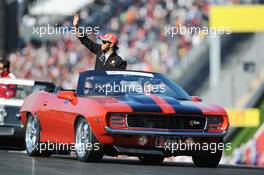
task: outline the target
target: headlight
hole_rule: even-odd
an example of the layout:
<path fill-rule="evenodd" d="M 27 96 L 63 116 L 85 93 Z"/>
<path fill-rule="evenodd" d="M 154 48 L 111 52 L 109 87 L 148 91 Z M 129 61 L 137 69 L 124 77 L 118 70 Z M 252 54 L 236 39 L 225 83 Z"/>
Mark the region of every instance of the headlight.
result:
<path fill-rule="evenodd" d="M 7 115 L 7 113 L 4 107 L 5 106 L 0 106 L 0 123 L 4 123 L 4 119 Z"/>
<path fill-rule="evenodd" d="M 111 113 L 110 120 L 110 127 L 113 128 L 125 128 L 126 126 L 126 114 L 113 113 L 112 115 Z"/>

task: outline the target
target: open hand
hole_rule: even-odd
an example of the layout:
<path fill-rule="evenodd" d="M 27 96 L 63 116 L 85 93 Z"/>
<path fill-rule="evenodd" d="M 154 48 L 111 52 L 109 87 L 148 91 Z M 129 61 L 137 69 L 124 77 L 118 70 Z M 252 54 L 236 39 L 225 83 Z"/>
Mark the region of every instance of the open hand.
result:
<path fill-rule="evenodd" d="M 74 14 L 73 25 L 76 26 L 77 26 L 80 18 L 79 12 L 78 12 Z"/>

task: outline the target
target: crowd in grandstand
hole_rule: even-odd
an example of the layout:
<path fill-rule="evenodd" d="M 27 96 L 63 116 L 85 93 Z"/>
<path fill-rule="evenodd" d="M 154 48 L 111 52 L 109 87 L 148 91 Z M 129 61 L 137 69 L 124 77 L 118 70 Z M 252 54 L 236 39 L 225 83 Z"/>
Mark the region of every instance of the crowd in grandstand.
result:
<path fill-rule="evenodd" d="M 199 0 L 141 0 L 137 1 L 129 1 L 129 6 L 121 11 L 115 10 L 107 23 L 100 28 L 100 34 L 111 32 L 116 33 L 119 37 L 120 47 L 119 51 L 123 58 L 127 59 L 129 69 L 163 72 L 168 73 L 183 59 L 193 46 L 198 45 L 203 39 L 204 35 L 200 34 L 191 34 L 170 36 L 165 34 L 164 27 L 169 25 L 173 27 L 184 26 L 196 26 L 198 27 L 207 26 L 208 22 L 209 5 L 209 1 Z M 78 72 L 93 69 L 94 62 L 93 55 L 83 47 L 74 35 L 68 34 L 62 36 L 59 40 L 42 42 L 42 44 L 34 44 L 37 42 L 28 42 L 8 56 L 12 64 L 12 69 L 18 78 L 27 78 L 53 81 L 65 88 L 75 88 Z M 81 12 L 81 16 L 86 16 L 86 18 L 91 18 L 85 7 Z M 72 19 L 67 19 L 61 25 L 70 27 Z M 114 6 L 122 6 L 121 2 Z M 110 6 L 105 3 L 104 9 L 108 9 L 105 6 Z"/>

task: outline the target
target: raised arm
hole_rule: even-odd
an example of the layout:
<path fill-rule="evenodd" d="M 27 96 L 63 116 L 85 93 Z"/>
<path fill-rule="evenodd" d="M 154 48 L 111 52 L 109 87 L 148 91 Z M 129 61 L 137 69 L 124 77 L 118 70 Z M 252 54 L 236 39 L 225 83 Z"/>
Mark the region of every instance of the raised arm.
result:
<path fill-rule="evenodd" d="M 101 52 L 101 45 L 96 43 L 86 36 L 85 33 L 80 33 L 80 31 L 78 29 L 79 25 L 78 27 L 80 17 L 79 13 L 76 13 L 74 16 L 73 23 L 76 34 L 78 38 L 84 46 L 85 46 L 92 52 L 96 54 L 100 52 Z"/>

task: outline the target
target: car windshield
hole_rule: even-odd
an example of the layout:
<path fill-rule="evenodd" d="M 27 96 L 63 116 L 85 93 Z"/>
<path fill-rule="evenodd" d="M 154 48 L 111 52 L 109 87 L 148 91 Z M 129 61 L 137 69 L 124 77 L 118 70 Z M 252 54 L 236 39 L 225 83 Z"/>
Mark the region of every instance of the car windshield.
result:
<path fill-rule="evenodd" d="M 15 92 L 16 92 L 14 97 L 13 98 L 19 99 L 23 99 L 33 92 L 34 92 L 34 86 L 17 85 L 16 85 L 15 89 L 14 87 Z"/>
<path fill-rule="evenodd" d="M 15 97 L 12 98 L 22 99 L 26 98 L 29 95 L 34 92 L 40 91 L 44 90 L 42 91 L 50 91 L 50 87 L 51 88 L 49 84 L 41 83 L 36 83 L 32 86 L 20 85 L 15 85 L 17 86 L 13 89 L 16 91 Z"/>
<path fill-rule="evenodd" d="M 184 100 L 190 100 L 190 96 L 182 89 L 178 85 L 159 74 L 146 73 L 140 72 L 134 72 L 125 71 L 117 73 L 114 71 L 108 71 L 107 75 L 99 74 L 93 75 L 93 74 L 83 77 L 83 80 L 79 82 L 77 94 L 83 96 L 94 96 L 92 95 L 101 96 L 112 96 L 135 95 L 150 95 L 150 94 L 162 96 L 168 96 Z"/>

